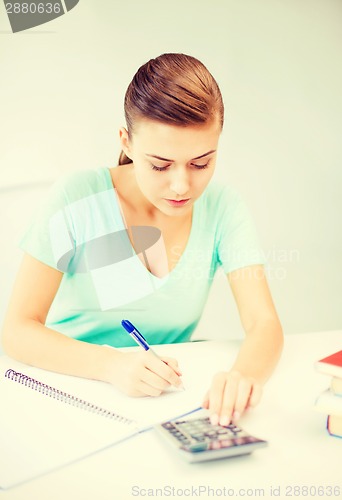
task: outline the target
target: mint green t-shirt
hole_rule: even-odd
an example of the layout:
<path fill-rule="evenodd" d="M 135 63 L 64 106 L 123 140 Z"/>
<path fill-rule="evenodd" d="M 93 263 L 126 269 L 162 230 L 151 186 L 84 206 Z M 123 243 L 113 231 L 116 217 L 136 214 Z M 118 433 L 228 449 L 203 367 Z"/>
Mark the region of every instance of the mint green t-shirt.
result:
<path fill-rule="evenodd" d="M 117 347 L 134 345 L 133 341 L 121 326 L 121 319 L 128 319 L 145 335 L 149 343 L 154 344 L 188 341 L 201 316 L 215 272 L 221 265 L 225 273 L 251 265 L 264 263 L 264 257 L 258 243 L 253 222 L 245 205 L 238 194 L 229 187 L 221 186 L 211 181 L 202 195 L 194 204 L 191 231 L 186 247 L 173 270 L 163 278 L 158 278 L 148 271 L 131 245 L 108 167 L 73 173 L 65 176 L 52 187 L 44 204 L 35 215 L 31 224 L 18 246 L 38 260 L 64 273 L 61 284 L 48 314 L 46 325 L 71 337 L 93 343 L 108 344 Z M 160 236 L 156 228 L 136 227 L 136 232 L 141 232 L 141 251 L 155 243 Z"/>

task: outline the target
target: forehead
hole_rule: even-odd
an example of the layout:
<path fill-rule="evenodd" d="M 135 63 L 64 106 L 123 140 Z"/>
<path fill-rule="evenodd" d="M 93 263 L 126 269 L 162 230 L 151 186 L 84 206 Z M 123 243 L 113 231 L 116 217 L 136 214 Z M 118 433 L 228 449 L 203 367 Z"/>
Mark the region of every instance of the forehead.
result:
<path fill-rule="evenodd" d="M 149 120 L 139 120 L 134 129 L 132 136 L 132 145 L 142 153 L 157 155 L 166 158 L 184 157 L 189 158 L 195 158 L 211 150 L 216 149 L 221 130 L 221 128 L 218 120 L 203 124 L 182 127 Z"/>

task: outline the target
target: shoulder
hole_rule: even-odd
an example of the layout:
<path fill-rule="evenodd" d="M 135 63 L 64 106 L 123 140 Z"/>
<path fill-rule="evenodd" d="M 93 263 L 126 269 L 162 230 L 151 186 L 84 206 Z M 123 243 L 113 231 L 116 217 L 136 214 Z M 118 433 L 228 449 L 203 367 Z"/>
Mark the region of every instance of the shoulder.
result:
<path fill-rule="evenodd" d="M 110 174 L 108 169 L 102 167 L 97 169 L 77 171 L 64 175 L 53 184 L 52 189 L 52 193 L 56 196 L 61 196 L 70 203 L 70 202 L 74 202 L 100 192 L 105 191 L 111 188 Z"/>
<path fill-rule="evenodd" d="M 228 211 L 234 212 L 237 208 L 243 204 L 241 196 L 236 189 L 229 185 L 226 185 L 217 181 L 212 180 L 207 187 L 203 194 L 201 198 L 201 202 L 204 208 L 208 212 L 212 212 L 218 215 Z"/>

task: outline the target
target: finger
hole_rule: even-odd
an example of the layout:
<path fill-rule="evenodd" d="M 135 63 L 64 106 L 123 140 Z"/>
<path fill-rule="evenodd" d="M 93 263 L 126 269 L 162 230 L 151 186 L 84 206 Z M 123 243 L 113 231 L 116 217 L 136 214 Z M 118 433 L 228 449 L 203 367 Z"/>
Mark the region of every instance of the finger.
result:
<path fill-rule="evenodd" d="M 175 371 L 178 376 L 181 376 L 182 374 L 182 373 L 178 365 L 178 361 L 176 359 L 163 356 L 164 357 L 160 357 L 160 358 L 163 362 L 169 366 Z"/>
<path fill-rule="evenodd" d="M 210 420 L 213 425 L 217 425 L 219 421 L 219 417 L 222 403 L 226 380 L 226 375 L 223 371 L 214 376 L 213 380 L 212 385 L 209 391 L 209 402 Z"/>
<path fill-rule="evenodd" d="M 205 395 L 202 402 L 202 407 L 206 409 L 210 408 L 209 407 L 209 390 L 208 390 Z"/>
<path fill-rule="evenodd" d="M 262 394 L 262 388 L 261 384 L 257 383 L 254 383 L 252 392 L 249 399 L 247 408 L 248 407 L 253 407 L 257 405 L 260 401 Z"/>
<path fill-rule="evenodd" d="M 153 388 L 160 390 L 158 391 L 163 391 L 171 387 L 171 384 L 166 380 L 158 375 L 147 368 L 146 369 L 145 367 L 140 376 L 140 380 Z"/>
<path fill-rule="evenodd" d="M 167 364 L 170 368 L 172 368 L 178 377 L 182 377 L 182 373 L 179 368 L 177 360 L 176 360 L 173 358 L 168 358 L 164 357 L 162 358 L 161 358 L 163 362 Z M 176 381 L 176 386 L 178 386 L 180 388 L 185 389 L 184 385 L 182 381 L 180 381 L 179 385 Z"/>
<path fill-rule="evenodd" d="M 245 378 L 241 378 L 239 384 L 232 416 L 235 423 L 238 420 L 249 404 L 249 400 L 252 394 L 253 390 L 253 383 L 251 379 Z"/>
<path fill-rule="evenodd" d="M 175 386 L 179 386 L 183 383 L 174 370 L 169 366 L 160 358 L 152 352 L 148 351 L 145 354 L 145 367 L 149 369 L 149 370 L 165 380 L 170 384 Z"/>
<path fill-rule="evenodd" d="M 219 419 L 220 425 L 227 426 L 232 419 L 236 399 L 238 391 L 238 387 L 240 382 L 241 376 L 238 372 L 230 372 L 227 377 L 224 392 L 223 399 L 219 414 Z"/>
<path fill-rule="evenodd" d="M 137 388 L 140 393 L 144 396 L 146 396 L 157 397 L 161 395 L 162 391 L 159 389 L 150 385 L 147 383 L 141 380 L 138 385 Z"/>

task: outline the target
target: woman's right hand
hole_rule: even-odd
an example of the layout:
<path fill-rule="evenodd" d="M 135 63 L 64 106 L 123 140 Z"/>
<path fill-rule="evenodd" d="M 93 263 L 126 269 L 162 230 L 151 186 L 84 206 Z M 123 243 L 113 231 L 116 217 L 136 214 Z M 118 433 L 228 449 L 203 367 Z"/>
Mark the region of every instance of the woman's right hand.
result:
<path fill-rule="evenodd" d="M 108 376 L 108 382 L 115 386 L 122 392 L 130 396 L 136 397 L 151 396 L 158 396 L 164 391 L 173 386 L 182 388 L 181 373 L 178 366 L 178 362 L 174 358 L 156 356 L 151 350 L 128 353 L 128 352 L 116 351 L 115 361 L 111 365 Z"/>

